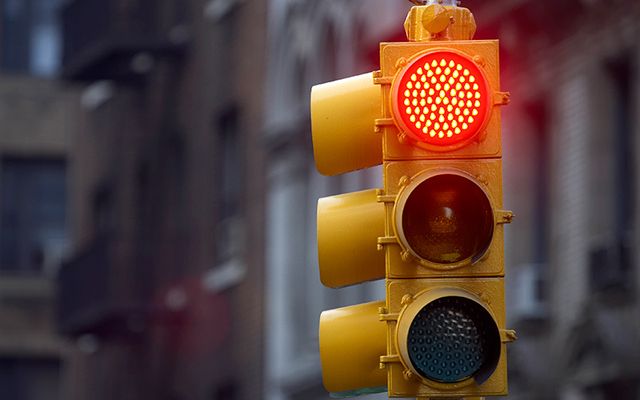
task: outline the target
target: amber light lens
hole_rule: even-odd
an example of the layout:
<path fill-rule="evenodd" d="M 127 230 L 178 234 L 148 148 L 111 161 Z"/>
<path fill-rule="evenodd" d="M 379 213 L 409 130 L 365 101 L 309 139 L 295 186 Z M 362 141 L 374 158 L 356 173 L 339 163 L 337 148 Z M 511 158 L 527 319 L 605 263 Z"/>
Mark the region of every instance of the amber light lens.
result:
<path fill-rule="evenodd" d="M 406 243 L 415 254 L 426 261 L 439 264 L 453 264 L 468 260 L 473 263 L 483 256 L 489 247 L 493 236 L 494 221 L 491 204 L 485 193 L 477 184 L 462 176 L 451 174 L 442 174 L 426 179 L 412 190 L 405 202 L 401 217 L 402 229 Z"/>
<path fill-rule="evenodd" d="M 401 129 L 410 137 L 417 141 L 439 146 L 448 146 L 467 141 L 477 135 L 486 122 L 490 108 L 489 88 L 486 78 L 475 62 L 466 56 L 453 51 L 433 51 L 420 56 L 406 67 L 394 83 L 394 116 Z"/>

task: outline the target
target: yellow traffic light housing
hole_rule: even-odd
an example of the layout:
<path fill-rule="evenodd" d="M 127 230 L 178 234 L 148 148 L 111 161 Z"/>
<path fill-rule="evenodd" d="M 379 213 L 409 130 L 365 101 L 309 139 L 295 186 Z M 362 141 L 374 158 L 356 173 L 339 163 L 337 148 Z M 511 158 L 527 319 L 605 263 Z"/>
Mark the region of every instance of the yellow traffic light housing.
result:
<path fill-rule="evenodd" d="M 338 174 L 383 163 L 383 188 L 320 199 L 318 207 L 318 237 L 320 276 L 326 286 L 339 287 L 386 277 L 386 301 L 324 311 L 320 323 L 320 350 L 326 390 L 345 396 L 372 392 L 386 386 L 390 397 L 451 398 L 502 395 L 507 394 L 506 343 L 515 339 L 515 334 L 505 327 L 503 225 L 511 221 L 512 213 L 502 208 L 502 154 L 499 106 L 509 103 L 509 94 L 500 90 L 497 40 L 474 41 L 475 22 L 469 10 L 460 7 L 433 4 L 411 8 L 405 26 L 409 43 L 380 43 L 380 71 L 313 87 L 311 109 L 314 152 L 319 171 L 326 174 Z"/>
<path fill-rule="evenodd" d="M 385 268 L 384 253 L 377 250 L 377 239 L 384 235 L 385 213 L 383 204 L 377 202 L 378 190 L 368 190 L 359 192 L 328 197 L 318 200 L 318 219 L 317 223 L 318 253 L 321 282 L 326 286 L 334 288 L 351 285 L 367 281 L 385 278 Z"/>
<path fill-rule="evenodd" d="M 336 309 L 323 312 L 320 319 L 320 354 L 323 372 L 323 382 L 326 389 L 333 393 L 340 393 L 343 398 L 353 395 L 386 391 L 387 378 L 385 370 L 380 368 L 380 355 L 386 353 L 386 326 L 380 322 L 378 315 L 380 308 L 384 306 L 384 302 L 380 301 Z"/>
<path fill-rule="evenodd" d="M 314 86 L 311 92 L 311 116 L 314 157 L 318 171 L 325 175 L 334 175 L 378 165 L 382 162 L 382 144 L 379 137 L 374 134 L 374 126 L 371 122 L 379 115 L 381 106 L 381 98 L 379 85 L 374 84 L 371 72 L 357 76 Z"/>

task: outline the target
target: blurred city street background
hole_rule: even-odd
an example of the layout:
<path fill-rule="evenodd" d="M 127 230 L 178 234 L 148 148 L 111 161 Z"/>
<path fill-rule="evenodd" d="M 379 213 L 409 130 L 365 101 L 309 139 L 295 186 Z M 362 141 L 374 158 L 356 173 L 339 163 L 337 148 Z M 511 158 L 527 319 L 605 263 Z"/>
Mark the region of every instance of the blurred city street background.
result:
<path fill-rule="evenodd" d="M 384 281 L 335 290 L 322 287 L 318 275 L 316 240 L 316 204 L 318 197 L 382 186 L 380 167 L 329 178 L 316 173 L 311 145 L 309 97 L 311 85 L 378 69 L 379 41 L 405 41 L 403 23 L 411 2 L 395 0 L 0 0 L 0 400 L 306 400 L 330 398 L 322 386 L 318 346 L 318 319 L 322 310 L 384 298 Z M 467 0 L 461 4 L 473 11 L 479 28 L 475 38 L 501 40 L 502 89 L 511 92 L 512 103 L 502 110 L 505 206 L 517 214 L 505 232 L 508 327 L 518 331 L 519 340 L 509 346 L 510 400 L 640 400 L 640 275 L 638 265 L 640 185 L 640 2 L 633 0 Z"/>

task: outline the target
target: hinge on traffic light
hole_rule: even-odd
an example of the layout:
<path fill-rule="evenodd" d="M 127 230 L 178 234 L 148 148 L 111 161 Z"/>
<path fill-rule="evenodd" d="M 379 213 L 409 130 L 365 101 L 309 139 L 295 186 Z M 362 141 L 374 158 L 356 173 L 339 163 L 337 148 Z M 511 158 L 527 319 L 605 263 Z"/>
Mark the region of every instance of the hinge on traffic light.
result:
<path fill-rule="evenodd" d="M 393 244 L 398 244 L 398 239 L 394 236 L 388 236 L 384 237 L 379 237 L 377 241 L 377 249 L 379 250 L 383 250 L 384 246 L 384 245 Z"/>
<path fill-rule="evenodd" d="M 501 329 L 500 332 L 501 341 L 504 343 L 509 343 L 514 341 L 517 340 L 517 335 L 515 331 L 516 330 L 505 329 Z"/>
<path fill-rule="evenodd" d="M 388 355 L 380 356 L 380 361 L 379 368 L 383 370 L 386 366 L 386 364 L 393 363 L 401 363 L 399 356 L 399 355 L 395 354 L 397 355 Z"/>
<path fill-rule="evenodd" d="M 377 195 L 377 202 L 382 203 L 394 203 L 396 200 L 397 195 L 385 195 L 383 191 L 379 191 Z"/>
<path fill-rule="evenodd" d="M 497 222 L 498 224 L 502 224 L 511 223 L 513 219 L 515 216 L 513 212 L 508 210 L 496 210 Z"/>
<path fill-rule="evenodd" d="M 499 92 L 494 92 L 493 99 L 493 104 L 496 105 L 505 105 L 509 104 L 510 100 L 510 92 L 501 92 L 497 91 Z"/>
<path fill-rule="evenodd" d="M 374 120 L 374 132 L 377 133 L 381 132 L 382 130 L 381 128 L 385 126 L 395 126 L 394 120 L 391 118 L 379 118 Z"/>
<path fill-rule="evenodd" d="M 375 75 L 374 73 L 374 84 L 381 85 L 391 85 L 392 81 L 393 78 L 391 76 L 387 76 Z M 380 73 L 380 71 L 377 72 Z"/>
<path fill-rule="evenodd" d="M 399 317 L 399 313 L 388 313 L 388 312 L 387 308 L 383 307 L 379 307 L 381 308 L 378 308 L 379 318 L 380 321 L 397 321 L 398 317 Z"/>

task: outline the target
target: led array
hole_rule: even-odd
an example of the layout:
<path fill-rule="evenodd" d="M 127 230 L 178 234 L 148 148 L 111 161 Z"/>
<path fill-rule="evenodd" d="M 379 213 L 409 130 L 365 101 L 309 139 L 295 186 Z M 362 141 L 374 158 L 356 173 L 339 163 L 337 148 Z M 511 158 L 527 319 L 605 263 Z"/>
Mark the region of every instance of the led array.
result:
<path fill-rule="evenodd" d="M 428 53 L 409 66 L 401 78 L 397 92 L 397 111 L 414 138 L 434 143 L 452 143 L 475 135 L 484 122 L 487 106 L 487 91 L 486 82 L 480 71 L 474 63 L 456 53 L 446 52 Z"/>

